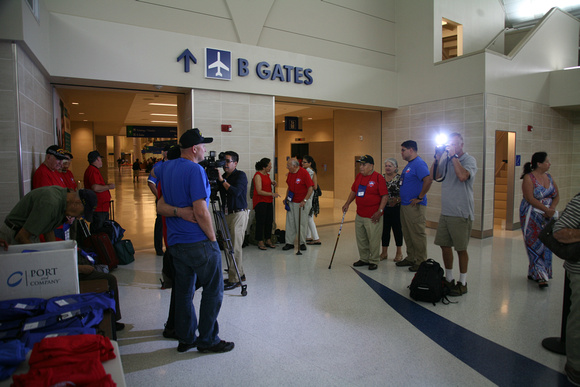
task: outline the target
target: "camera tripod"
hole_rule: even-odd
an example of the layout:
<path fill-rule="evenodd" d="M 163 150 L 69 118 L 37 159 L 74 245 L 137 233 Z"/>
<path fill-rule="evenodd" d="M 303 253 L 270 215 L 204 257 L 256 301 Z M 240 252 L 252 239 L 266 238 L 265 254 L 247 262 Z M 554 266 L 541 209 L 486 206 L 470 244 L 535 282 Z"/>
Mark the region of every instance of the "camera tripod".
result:
<path fill-rule="evenodd" d="M 234 258 L 234 250 L 230 232 L 227 226 L 224 213 L 221 209 L 221 203 L 219 198 L 216 193 L 212 192 L 210 199 L 212 207 L 216 229 L 216 237 L 218 242 L 223 248 L 226 258 L 226 262 L 228 267 L 228 271 L 231 270 L 230 262 L 233 262 L 241 289 L 241 296 L 247 296 L 247 285 L 242 283 L 237 264 Z"/>

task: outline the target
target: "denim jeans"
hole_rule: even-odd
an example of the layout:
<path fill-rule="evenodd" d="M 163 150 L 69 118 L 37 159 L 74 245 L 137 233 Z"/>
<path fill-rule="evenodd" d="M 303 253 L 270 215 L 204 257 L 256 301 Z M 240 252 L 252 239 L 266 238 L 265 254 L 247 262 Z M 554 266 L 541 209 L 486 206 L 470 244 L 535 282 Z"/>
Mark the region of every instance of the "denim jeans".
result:
<path fill-rule="evenodd" d="M 220 342 L 217 318 L 220 310 L 223 298 L 223 283 L 221 259 L 221 254 L 217 243 L 205 240 L 197 243 L 177 244 L 170 246 L 170 251 L 173 256 L 173 262 L 175 270 L 174 286 L 175 294 L 175 331 L 181 343 L 192 344 L 196 339 L 196 328 L 199 333 L 197 340 L 198 346 L 209 347 L 215 345 Z M 193 301 L 196 278 L 198 278 L 200 286 L 203 288 L 199 314 L 199 324 L 198 324 Z"/>

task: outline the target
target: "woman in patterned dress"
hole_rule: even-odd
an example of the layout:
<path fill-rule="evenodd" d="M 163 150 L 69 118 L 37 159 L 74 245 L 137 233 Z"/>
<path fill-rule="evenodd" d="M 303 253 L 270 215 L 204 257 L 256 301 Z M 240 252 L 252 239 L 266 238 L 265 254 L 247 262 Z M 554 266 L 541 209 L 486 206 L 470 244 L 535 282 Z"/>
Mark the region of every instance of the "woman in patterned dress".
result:
<path fill-rule="evenodd" d="M 385 171 L 385 178 L 388 190 L 388 199 L 386 207 L 384 208 L 383 219 L 382 250 L 380 257 L 381 260 L 387 259 L 388 255 L 387 250 L 390 243 L 390 234 L 392 229 L 395 240 L 396 248 L 396 255 L 393 261 L 398 262 L 403 259 L 402 252 L 403 237 L 400 216 L 400 204 L 401 200 L 399 195 L 400 187 L 400 179 L 401 175 L 397 173 L 398 171 L 398 164 L 395 158 L 389 158 L 384 161 Z"/>
<path fill-rule="evenodd" d="M 538 239 L 538 235 L 555 213 L 555 209 L 559 201 L 558 188 L 548 171 L 551 164 L 546 152 L 537 152 L 533 154 L 531 162 L 526 163 L 521 177 L 523 181 L 522 185 L 523 197 L 520 207 L 520 220 L 529 261 L 528 279 L 538 282 L 540 288 L 548 287 L 548 280 L 552 278 L 552 252 Z"/>

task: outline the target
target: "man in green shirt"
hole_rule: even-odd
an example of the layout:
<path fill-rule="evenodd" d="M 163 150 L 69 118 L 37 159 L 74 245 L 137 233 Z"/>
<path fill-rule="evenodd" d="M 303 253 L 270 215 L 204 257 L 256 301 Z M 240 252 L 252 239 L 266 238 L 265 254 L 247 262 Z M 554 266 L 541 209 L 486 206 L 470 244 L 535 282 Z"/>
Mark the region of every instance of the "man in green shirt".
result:
<path fill-rule="evenodd" d="M 40 234 L 44 235 L 45 241 L 55 241 L 54 229 L 64 223 L 67 216 L 78 217 L 83 216 L 90 221 L 97 202 L 96 194 L 92 190 L 83 189 L 76 192 L 70 192 L 65 188 L 57 186 L 39 187 L 31 191 L 23 197 L 6 217 L 4 223 L 0 225 L 0 238 L 11 244 L 17 244 L 38 243 Z"/>

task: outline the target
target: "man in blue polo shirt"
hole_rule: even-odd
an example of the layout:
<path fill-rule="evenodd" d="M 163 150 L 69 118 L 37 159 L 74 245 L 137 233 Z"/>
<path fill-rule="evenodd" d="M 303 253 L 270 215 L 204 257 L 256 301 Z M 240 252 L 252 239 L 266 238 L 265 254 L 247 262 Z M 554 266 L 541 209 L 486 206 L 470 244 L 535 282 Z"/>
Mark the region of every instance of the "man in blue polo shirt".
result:
<path fill-rule="evenodd" d="M 175 290 L 175 331 L 179 340 L 178 351 L 183 352 L 195 347 L 201 352 L 226 352 L 234 349 L 234 343 L 221 340 L 218 335 L 219 327 L 217 320 L 223 297 L 223 282 L 221 260 L 221 255 L 212 224 L 212 219 L 208 207 L 211 191 L 207 176 L 203 168 L 198 163 L 204 159 L 205 143 L 211 143 L 214 138 L 204 138 L 198 129 L 190 129 L 180 137 L 181 157 L 158 165 L 153 172 L 161 185 L 163 195 L 158 202 L 158 212 L 166 217 L 169 250 L 173 257 L 175 272 L 174 284 Z M 196 278 L 203 289 L 198 324 L 192 300 L 195 290 Z M 196 340 L 195 330 L 200 332 Z"/>
<path fill-rule="evenodd" d="M 429 190 L 432 183 L 432 179 L 427 165 L 423 159 L 417 155 L 417 143 L 412 140 L 407 140 L 401 144 L 401 154 L 403 159 L 408 162 L 407 166 L 402 170 L 400 182 L 401 186 L 400 190 L 401 206 L 401 222 L 404 240 L 407 247 L 407 257 L 403 260 L 395 264 L 398 266 L 409 266 L 409 271 L 416 272 L 420 264 L 427 259 L 426 216 L 426 210 L 427 200 L 426 195 Z"/>

